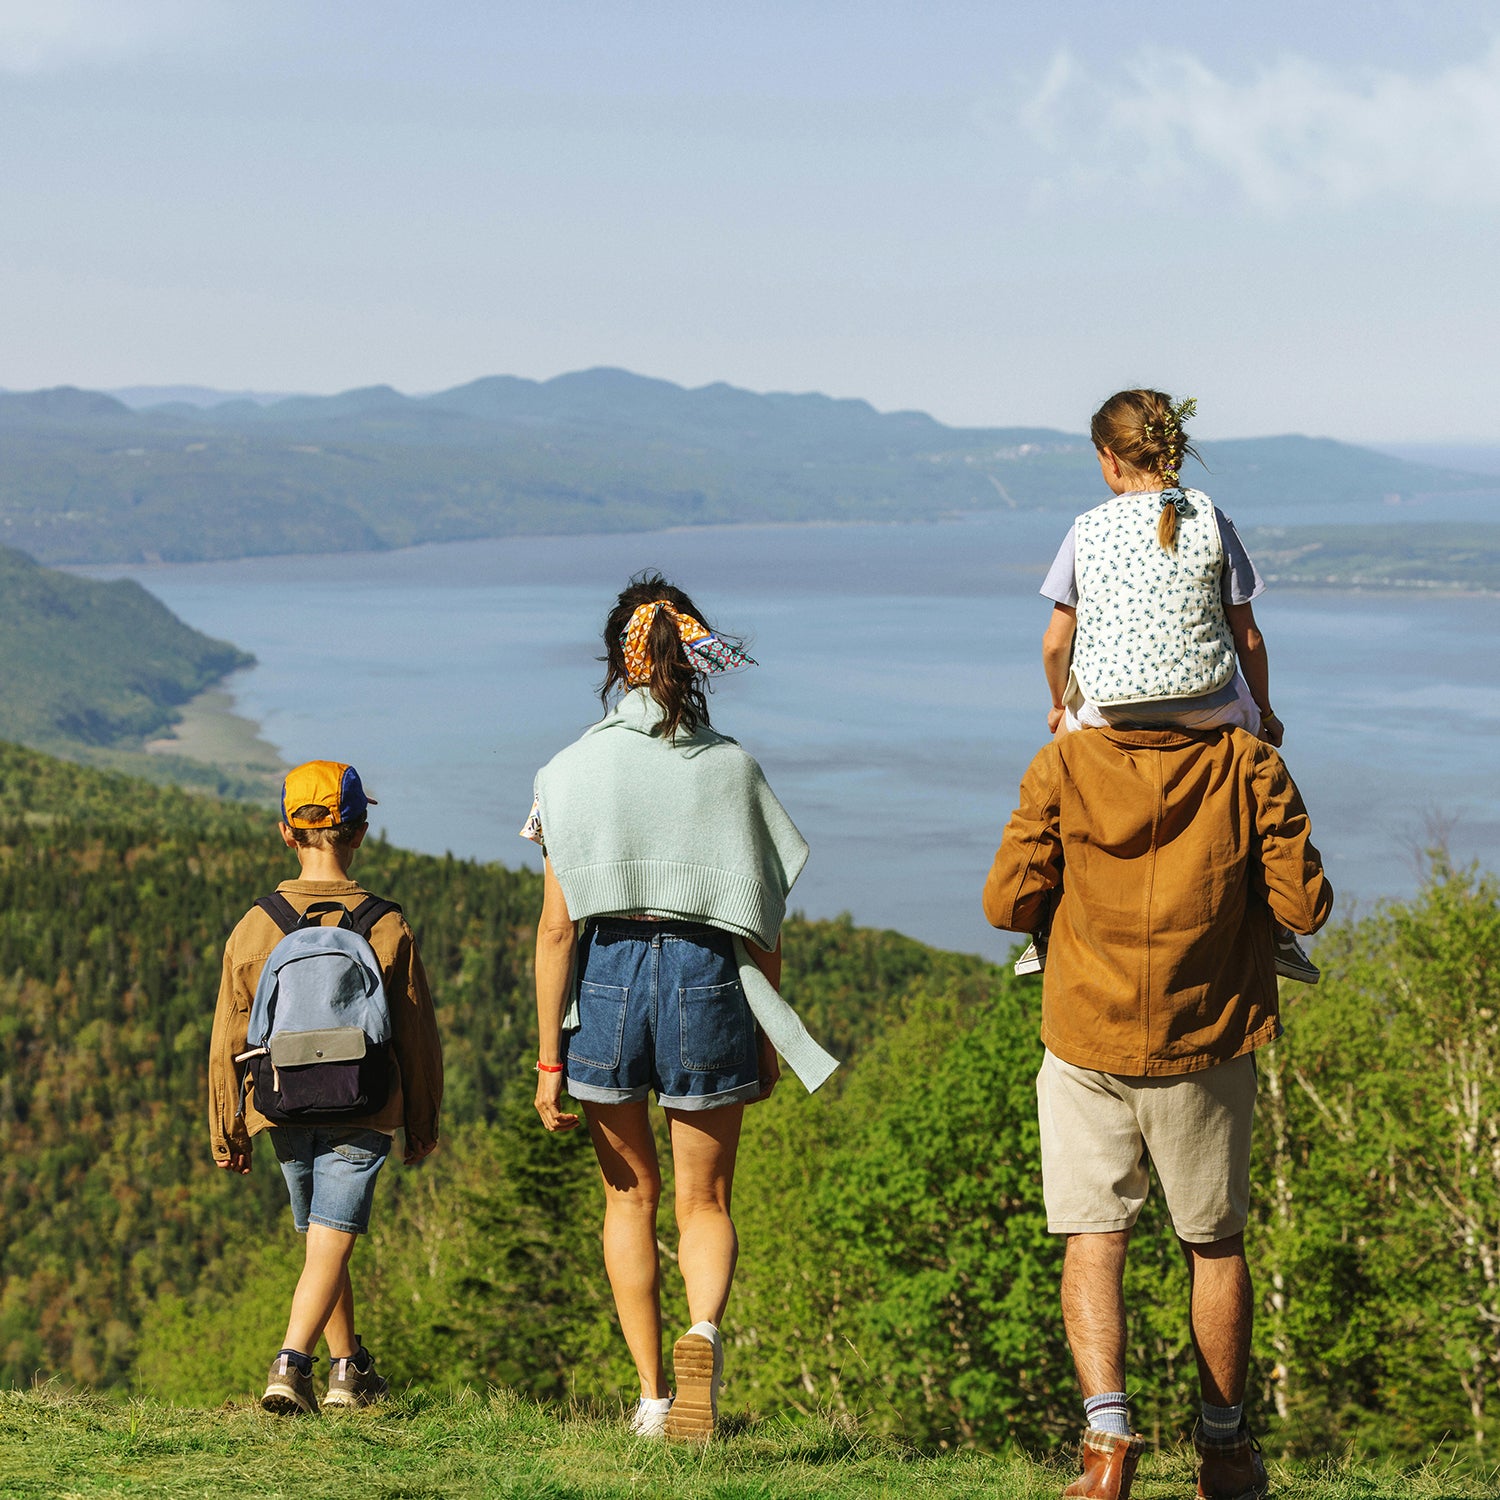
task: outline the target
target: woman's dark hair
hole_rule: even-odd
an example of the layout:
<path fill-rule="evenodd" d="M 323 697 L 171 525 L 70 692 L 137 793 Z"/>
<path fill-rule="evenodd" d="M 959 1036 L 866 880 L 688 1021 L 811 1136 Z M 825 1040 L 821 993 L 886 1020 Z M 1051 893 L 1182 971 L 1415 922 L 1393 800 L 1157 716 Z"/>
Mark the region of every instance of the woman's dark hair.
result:
<path fill-rule="evenodd" d="M 655 615 L 647 641 L 652 664 L 649 690 L 663 711 L 662 732 L 667 739 L 674 739 L 681 733 L 689 736 L 710 723 L 707 701 L 707 683 L 686 657 L 675 622 L 664 609 Z M 606 674 L 599 693 L 606 710 L 613 689 L 631 686 L 625 658 L 623 638 L 634 612 L 642 605 L 666 600 L 680 613 L 712 629 L 692 600 L 657 572 L 648 570 L 634 575 L 609 614 L 604 630 Z"/>

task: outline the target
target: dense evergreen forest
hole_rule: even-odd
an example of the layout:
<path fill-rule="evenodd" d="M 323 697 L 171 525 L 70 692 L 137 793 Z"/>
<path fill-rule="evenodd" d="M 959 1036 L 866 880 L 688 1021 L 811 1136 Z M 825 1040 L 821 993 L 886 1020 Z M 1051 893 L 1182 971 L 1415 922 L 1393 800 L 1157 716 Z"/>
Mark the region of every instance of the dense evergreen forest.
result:
<path fill-rule="evenodd" d="M 248 1181 L 215 1172 L 208 1155 L 202 1080 L 223 936 L 251 900 L 291 872 L 267 813 L 0 747 L 0 1383 L 23 1385 L 39 1375 L 208 1405 L 247 1391 L 278 1339 L 299 1254 L 276 1165 L 262 1149 Z M 792 1081 L 748 1114 L 736 1198 L 743 1266 L 727 1319 L 730 1409 L 845 1412 L 923 1445 L 1042 1445 L 1077 1434 L 1076 1396 L 1055 1302 L 1059 1251 L 1041 1216 L 1032 1081 L 1038 1061 L 1037 981 L 849 923 L 792 921 L 787 928 L 787 994 L 850 1065 L 812 1099 Z M 1324 984 L 1286 991 L 1287 1037 L 1261 1054 L 1255 1219 L 1249 1238 L 1260 1303 L 1252 1393 L 1269 1447 L 1310 1454 L 1344 1446 L 1419 1456 L 1445 1436 L 1487 1453 L 1500 1412 L 1500 901 L 1494 881 L 1434 860 L 1421 896 L 1324 936 Z M 357 1266 L 362 1331 L 396 1378 L 423 1386 L 501 1383 L 541 1397 L 621 1398 L 631 1386 L 599 1260 L 593 1164 L 585 1139 L 545 1136 L 532 1114 L 531 930 L 540 901 L 537 876 L 371 845 L 355 873 L 405 905 L 420 935 L 439 1004 L 449 1074 L 443 1150 L 421 1169 L 388 1168 Z M 1183 1270 L 1167 1222 L 1153 1203 L 1132 1245 L 1130 1370 L 1138 1420 L 1163 1441 L 1181 1434 L 1193 1409 Z"/>

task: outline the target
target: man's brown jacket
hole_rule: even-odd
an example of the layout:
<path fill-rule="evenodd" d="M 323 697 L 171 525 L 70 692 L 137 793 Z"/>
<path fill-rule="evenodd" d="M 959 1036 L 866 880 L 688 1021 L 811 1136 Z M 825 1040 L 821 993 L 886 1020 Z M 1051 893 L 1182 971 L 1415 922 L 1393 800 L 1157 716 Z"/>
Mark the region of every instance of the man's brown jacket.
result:
<path fill-rule="evenodd" d="M 1042 1040 L 1057 1057 L 1074 1065 L 1122 1076 L 1171 1075 L 1197 1071 L 1252 1051 L 1280 1034 L 1272 936 L 1273 917 L 1299 933 L 1315 932 L 1328 918 L 1333 900 L 1300 795 L 1276 750 L 1242 730 L 1168 730 L 1089 729 L 1069 734 L 1039 751 L 1022 779 L 1019 806 L 1010 818 L 983 893 L 984 914 L 995 927 L 1032 933 L 1056 904 L 1043 984 Z"/>

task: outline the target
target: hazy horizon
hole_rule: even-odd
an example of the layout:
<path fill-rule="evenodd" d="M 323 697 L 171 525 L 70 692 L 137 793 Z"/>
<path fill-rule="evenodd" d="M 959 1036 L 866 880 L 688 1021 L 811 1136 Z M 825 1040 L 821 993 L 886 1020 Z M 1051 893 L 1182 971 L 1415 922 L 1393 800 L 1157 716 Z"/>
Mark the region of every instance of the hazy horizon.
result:
<path fill-rule="evenodd" d="M 432 392 L 502 369 L 536 380 L 600 364 L 644 371 L 693 388 L 718 379 L 752 390 L 815 390 L 967 426 L 1038 425 L 1077 431 L 1110 390 L 1143 383 L 1198 397 L 1204 434 L 1334 433 L 1356 442 L 1500 442 L 1493 398 L 1500 306 L 1490 290 L 1500 207 L 1500 20 L 1488 0 L 1377 0 L 1357 13 L 1309 10 L 1288 0 L 1220 9 L 1167 0 L 1144 15 L 1091 0 L 1069 8 L 979 7 L 966 0 L 898 0 L 877 10 L 840 0 L 813 7 L 772 0 L 752 13 L 664 0 L 628 9 L 591 0 L 553 9 L 466 0 L 420 13 L 391 0 L 236 6 L 225 0 L 15 0 L 0 11 L 0 125 L 7 141 L 7 213 L 0 227 L 0 384 L 13 388 L 192 384 L 232 390 L 332 392 L 371 383 Z"/>

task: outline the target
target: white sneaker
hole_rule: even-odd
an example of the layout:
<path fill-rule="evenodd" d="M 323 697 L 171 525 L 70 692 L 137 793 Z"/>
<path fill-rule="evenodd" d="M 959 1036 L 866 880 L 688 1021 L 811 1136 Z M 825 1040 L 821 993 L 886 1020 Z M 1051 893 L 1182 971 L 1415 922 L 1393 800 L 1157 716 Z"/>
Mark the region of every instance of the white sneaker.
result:
<path fill-rule="evenodd" d="M 717 1400 L 723 1372 L 723 1350 L 719 1329 L 709 1321 L 694 1324 L 675 1344 L 673 1357 L 676 1394 L 665 1424 L 665 1436 L 675 1439 L 704 1442 L 713 1436 L 717 1416 Z"/>
<path fill-rule="evenodd" d="M 627 1427 L 633 1436 L 656 1439 L 665 1437 L 668 1414 L 673 1404 L 672 1398 L 649 1398 L 641 1397 Z"/>

